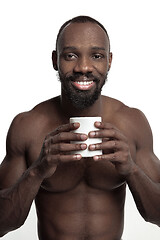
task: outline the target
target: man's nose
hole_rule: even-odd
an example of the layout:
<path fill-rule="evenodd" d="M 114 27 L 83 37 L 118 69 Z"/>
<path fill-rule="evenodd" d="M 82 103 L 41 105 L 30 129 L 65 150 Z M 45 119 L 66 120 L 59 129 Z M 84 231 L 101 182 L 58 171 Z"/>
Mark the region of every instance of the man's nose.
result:
<path fill-rule="evenodd" d="M 79 72 L 83 73 L 92 72 L 93 70 L 93 66 L 91 60 L 85 57 L 78 59 L 78 61 L 77 61 L 75 66 L 74 69 L 75 72 Z"/>

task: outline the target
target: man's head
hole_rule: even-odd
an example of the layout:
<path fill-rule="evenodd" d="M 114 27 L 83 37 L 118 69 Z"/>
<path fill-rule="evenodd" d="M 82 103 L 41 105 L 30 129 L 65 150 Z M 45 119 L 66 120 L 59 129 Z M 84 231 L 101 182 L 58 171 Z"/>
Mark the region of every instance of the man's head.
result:
<path fill-rule="evenodd" d="M 107 36 L 109 45 L 109 51 L 110 49 L 110 42 L 109 37 L 107 31 L 103 25 L 98 21 L 95 19 L 88 16 L 78 16 L 76 17 L 71 19 L 67 21 L 63 24 L 59 30 L 56 41 L 56 49 L 57 51 L 59 38 L 61 34 L 62 33 L 64 28 L 68 25 L 72 23 L 89 23 L 87 22 L 93 23 L 98 25 L 103 29 Z"/>
<path fill-rule="evenodd" d="M 85 16 L 80 16 L 70 20 L 63 24 L 57 36 L 56 47 L 56 51 L 54 51 L 52 56 L 54 69 L 58 71 L 62 86 L 62 93 L 65 94 L 74 106 L 81 109 L 91 106 L 98 98 L 101 92 L 101 90 L 107 78 L 107 75 L 110 68 L 112 58 L 112 54 L 110 52 L 110 45 L 109 38 L 107 32 L 103 26 L 98 22 L 92 18 Z"/>

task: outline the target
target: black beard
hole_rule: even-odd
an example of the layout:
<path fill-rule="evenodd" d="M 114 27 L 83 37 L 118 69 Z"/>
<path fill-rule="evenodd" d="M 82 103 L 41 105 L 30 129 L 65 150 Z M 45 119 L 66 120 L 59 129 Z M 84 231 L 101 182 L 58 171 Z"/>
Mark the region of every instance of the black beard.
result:
<path fill-rule="evenodd" d="M 59 80 L 61 81 L 62 87 L 63 90 L 66 95 L 74 107 L 81 110 L 89 107 L 92 106 L 99 97 L 101 93 L 103 85 L 104 85 L 107 79 L 107 73 L 106 76 L 101 80 L 102 82 L 100 86 L 100 79 L 96 77 L 89 73 L 87 74 L 76 73 L 68 77 L 64 77 L 59 74 Z M 91 90 L 85 90 L 85 91 L 74 88 L 70 83 L 71 81 L 75 81 L 80 76 L 84 76 L 89 78 L 87 79 L 91 79 L 95 82 L 96 86 L 94 91 L 92 93 Z"/>

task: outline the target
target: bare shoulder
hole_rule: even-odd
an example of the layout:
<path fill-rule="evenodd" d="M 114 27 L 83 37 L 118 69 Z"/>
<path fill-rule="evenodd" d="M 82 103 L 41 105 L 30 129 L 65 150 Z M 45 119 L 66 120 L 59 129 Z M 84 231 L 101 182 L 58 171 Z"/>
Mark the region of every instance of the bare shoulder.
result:
<path fill-rule="evenodd" d="M 50 117 L 57 109 L 58 99 L 60 98 L 56 97 L 45 101 L 38 104 L 29 111 L 21 113 L 16 116 L 14 120 L 15 123 L 22 124 L 22 125 L 25 124 L 25 126 L 31 126 L 31 122 L 33 124 L 37 124 L 38 122 L 36 121 L 43 121 L 51 118 Z"/>
<path fill-rule="evenodd" d="M 10 127 L 7 135 L 6 150 L 6 155 L 0 166 L 0 188 L 2 189 L 11 186 L 16 182 L 29 166 L 28 161 L 28 154 L 30 150 L 30 146 L 32 145 L 35 147 L 37 155 L 38 155 L 43 141 L 46 133 L 47 133 L 49 124 L 54 115 L 54 109 L 56 109 L 56 98 L 41 103 L 34 107 L 32 110 L 18 114 L 13 120 Z M 52 112 L 52 117 L 51 115 Z"/>
<path fill-rule="evenodd" d="M 51 113 L 55 112 L 56 107 L 55 107 L 57 99 L 55 98 L 43 102 L 34 107 L 32 110 L 18 114 L 13 120 L 9 129 L 8 134 L 7 140 L 9 146 L 13 146 L 14 150 L 17 146 L 21 145 L 21 148 L 25 148 L 27 147 L 27 143 L 31 141 L 31 138 L 35 138 L 34 137 L 38 132 L 43 131 L 43 130 L 51 121 Z"/>
<path fill-rule="evenodd" d="M 132 107 L 130 107 L 126 105 L 120 101 L 112 98 L 108 98 L 105 101 L 107 105 L 107 100 L 108 102 L 111 113 L 111 118 L 113 122 L 118 128 L 131 137 L 135 141 L 137 146 L 139 145 L 146 144 L 152 146 L 152 139 L 153 139 L 152 135 L 152 131 L 148 121 L 146 117 L 142 111 L 136 108 Z"/>

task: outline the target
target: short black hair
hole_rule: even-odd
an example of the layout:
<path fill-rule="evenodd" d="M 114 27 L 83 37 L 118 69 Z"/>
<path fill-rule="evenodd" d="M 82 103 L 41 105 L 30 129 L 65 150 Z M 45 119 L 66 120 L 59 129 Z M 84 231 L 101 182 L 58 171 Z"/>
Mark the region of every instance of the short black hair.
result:
<path fill-rule="evenodd" d="M 66 26 L 71 23 L 85 23 L 89 22 L 97 24 L 103 29 L 106 34 L 109 41 L 109 52 L 110 50 L 110 41 L 109 36 L 106 29 L 105 28 L 100 22 L 91 17 L 87 16 L 80 15 L 80 16 L 75 17 L 65 22 L 60 28 L 57 36 L 56 43 L 56 51 L 58 46 L 58 41 L 61 33 Z"/>

